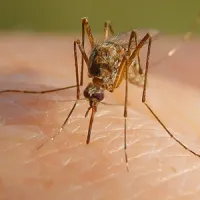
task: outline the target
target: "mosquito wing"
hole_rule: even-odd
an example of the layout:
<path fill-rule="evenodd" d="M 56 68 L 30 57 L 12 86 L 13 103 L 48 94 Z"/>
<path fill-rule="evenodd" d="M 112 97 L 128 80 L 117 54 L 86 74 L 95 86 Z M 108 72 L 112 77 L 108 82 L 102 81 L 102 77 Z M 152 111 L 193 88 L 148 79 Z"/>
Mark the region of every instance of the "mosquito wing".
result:
<path fill-rule="evenodd" d="M 130 32 L 124 32 L 120 33 L 108 38 L 107 41 L 111 41 L 112 42 L 120 45 L 125 48 L 127 48 L 129 43 L 129 41 L 131 34 L 132 31 L 128 31 Z M 137 43 L 139 43 L 148 32 L 151 35 L 152 39 L 152 40 L 156 40 L 160 37 L 161 33 L 157 30 L 151 29 L 149 30 L 133 30 L 136 32 L 137 36 Z M 133 39 L 131 46 L 131 47 L 133 50 L 136 46 L 134 41 Z M 149 41 L 145 42 L 148 43 L 148 42 Z"/>

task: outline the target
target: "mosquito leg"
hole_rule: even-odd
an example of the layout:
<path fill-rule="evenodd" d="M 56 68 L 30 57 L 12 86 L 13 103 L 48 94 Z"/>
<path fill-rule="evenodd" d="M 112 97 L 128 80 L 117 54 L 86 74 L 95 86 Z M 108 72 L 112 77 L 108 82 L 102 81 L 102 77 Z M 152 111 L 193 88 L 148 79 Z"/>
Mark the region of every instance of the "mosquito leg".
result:
<path fill-rule="evenodd" d="M 104 24 L 104 40 L 106 40 L 107 39 L 109 35 L 109 30 L 112 36 L 113 34 L 114 36 L 114 31 L 110 22 L 111 21 L 106 21 Z"/>
<path fill-rule="evenodd" d="M 124 146 L 125 156 L 125 160 L 127 167 L 127 171 L 129 172 L 128 160 L 127 151 L 127 112 L 128 96 L 128 69 L 126 64 L 126 69 L 125 78 L 126 82 L 125 83 L 125 95 L 124 110 Z"/>
<path fill-rule="evenodd" d="M 140 49 L 141 49 L 148 39 L 149 39 L 150 35 L 147 33 L 140 42 L 135 48 L 131 55 L 126 56 L 129 58 L 124 57 L 122 60 L 116 75 L 115 81 L 114 82 L 112 91 L 120 85 L 124 77 L 124 74 L 126 67 L 127 69 L 128 70 L 134 59 L 137 55 L 138 54 Z M 133 37 L 134 36 L 130 36 L 130 37 L 128 48 L 128 52 L 130 52 L 131 45 L 131 41 L 132 41 L 131 37 Z M 131 35 L 133 35 L 132 33 Z"/>
<path fill-rule="evenodd" d="M 78 46 L 84 60 L 87 65 L 88 69 L 89 67 L 89 61 L 88 56 L 87 56 L 83 46 L 82 45 L 79 39 L 75 41 Z"/>
<path fill-rule="evenodd" d="M 141 40 L 138 45 L 137 45 L 135 49 L 130 56 L 128 60 L 128 67 L 131 65 L 134 59 L 138 54 L 140 50 L 144 45 L 146 42 L 151 36 L 150 36 L 148 32 Z"/>
<path fill-rule="evenodd" d="M 42 94 L 54 92 L 60 91 L 72 88 L 77 87 L 76 85 L 72 86 L 64 87 L 60 88 L 47 90 L 41 91 L 35 91 L 21 90 L 9 89 L 0 91 L 0 93 L 12 93 L 10 92 L 15 93 L 13 92 L 19 93 L 34 94 Z"/>
<path fill-rule="evenodd" d="M 125 94 L 124 111 L 124 144 L 125 160 L 127 167 L 127 171 L 129 172 L 128 160 L 127 151 L 127 114 L 128 96 L 128 67 L 129 67 L 127 62 L 129 61 L 130 57 L 130 52 L 132 40 L 134 37 L 135 33 L 136 32 L 132 31 L 129 41 L 128 50 L 128 55 L 123 58 L 119 67 L 116 77 L 115 82 L 114 80 L 113 90 L 119 86 L 123 79 L 125 74 Z M 143 46 L 142 44 L 146 42 L 147 41 L 143 39 L 138 46 L 137 45 L 135 51 L 136 51 Z M 136 52 L 135 55 L 137 55 Z"/>
<path fill-rule="evenodd" d="M 146 103 L 146 94 L 147 80 L 148 76 L 149 64 L 150 55 L 151 47 L 152 40 L 150 36 L 149 41 L 147 53 L 146 63 L 145 74 L 144 84 L 142 98 L 142 102 L 146 105 L 145 101 Z"/>
<path fill-rule="evenodd" d="M 148 109 L 160 124 L 168 134 L 171 138 L 172 138 L 178 143 L 185 149 L 190 152 L 194 155 L 198 157 L 200 157 L 200 155 L 195 152 L 192 150 L 191 150 L 178 139 L 174 136 L 164 124 L 159 118 L 157 115 L 146 102 L 146 89 L 148 76 L 149 62 L 150 55 L 151 43 L 151 38 L 150 36 L 149 41 L 147 54 L 146 65 L 145 75 L 144 84 L 143 93 L 142 97 L 142 101 Z"/>
<path fill-rule="evenodd" d="M 94 40 L 93 35 L 92 35 L 90 26 L 88 22 L 88 20 L 85 16 L 83 19 L 82 17 L 82 30 L 86 29 L 86 33 L 87 33 L 91 48 L 95 47 L 94 46 Z"/>
<path fill-rule="evenodd" d="M 88 20 L 85 16 L 85 18 L 82 18 L 82 43 L 81 43 L 84 51 L 85 43 L 85 28 L 86 30 L 86 31 L 88 38 L 91 48 L 91 50 L 94 46 L 94 40 L 93 35 L 92 35 L 90 26 L 88 22 Z M 83 83 L 84 69 L 84 58 L 82 54 L 81 59 L 81 75 L 80 84 L 82 87 Z"/>
<path fill-rule="evenodd" d="M 84 69 L 84 59 L 82 54 L 81 57 L 81 77 L 80 75 L 81 79 L 80 82 L 80 86 L 84 85 L 83 84 Z M 85 38 L 85 33 L 84 22 L 84 18 L 82 18 L 82 45 L 84 50 Z"/>
<path fill-rule="evenodd" d="M 77 85 L 65 87 L 55 89 L 40 91 L 36 91 L 20 90 L 14 90 L 10 89 L 12 90 L 7 89 L 9 90 L 4 90 L 0 91 L 0 93 L 16 92 L 20 93 L 35 94 L 43 94 L 53 92 L 59 91 L 72 88 L 77 87 L 77 89 L 79 92 L 80 94 L 80 91 L 79 84 L 80 83 L 75 84 Z M 80 42 L 80 40 L 78 40 L 74 42 L 74 46 L 75 45 L 77 44 L 82 55 L 88 67 L 88 58 L 83 47 Z M 76 61 L 77 59 L 77 52 L 75 53 L 76 59 L 75 57 L 75 62 L 78 62 Z M 79 82 L 79 79 L 77 73 L 76 71 L 76 78 L 77 80 L 78 78 L 78 82 Z M 75 68 L 76 70 L 77 71 L 78 70 L 75 65 Z M 75 46 L 75 50 L 76 52 L 76 48 Z M 78 95 L 78 92 L 77 93 Z"/>
<path fill-rule="evenodd" d="M 137 33 L 133 30 L 131 33 L 130 39 L 129 42 L 128 51 L 130 55 L 130 51 L 133 38 L 134 39 L 135 47 L 137 47 L 138 43 Z M 143 73 L 143 71 L 141 67 L 141 64 L 139 52 L 138 51 L 137 57 L 139 69 L 139 74 L 142 75 Z"/>
<path fill-rule="evenodd" d="M 55 89 L 40 91 L 36 91 L 20 90 L 4 90 L 0 91 L 0 93 L 15 92 L 21 93 L 36 94 L 43 94 L 53 92 L 59 91 L 72 88 L 79 86 L 79 83 L 73 86 L 64 87 Z M 78 46 L 83 58 L 85 61 L 88 67 L 88 65 L 89 61 L 84 49 L 83 45 L 81 44 L 80 40 L 78 40 L 74 42 L 78 45 Z M 81 72 L 81 78 L 82 80 L 82 76 L 83 72 Z M 76 77 L 78 77 L 77 75 L 76 73 Z M 78 89 L 79 91 L 81 90 L 79 89 Z M 77 52 L 76 55 L 77 57 Z"/>
<path fill-rule="evenodd" d="M 129 172 L 128 160 L 127 151 L 127 114 L 128 96 L 128 68 L 130 65 L 128 67 L 127 58 L 128 57 L 124 57 L 120 66 L 119 70 L 119 74 L 116 76 L 118 80 L 116 80 L 116 86 L 119 86 L 120 82 L 121 84 L 123 74 L 125 69 L 125 81 L 126 79 L 125 86 L 125 94 L 124 111 L 124 146 L 125 156 L 125 160 L 127 167 L 127 171 Z M 143 46 L 140 42 L 141 47 L 139 46 L 138 48 L 137 43 L 137 37 L 135 31 L 132 31 L 129 41 L 128 50 L 128 56 L 130 56 L 131 47 L 132 39 L 135 38 L 136 47 L 135 52 L 139 47 L 141 48 Z M 142 41 L 145 43 L 146 40 Z M 139 54 L 139 49 L 138 52 L 137 50 L 138 54 Z M 128 60 L 130 59 L 129 57 Z M 135 55 L 137 55 L 136 53 Z"/>
<path fill-rule="evenodd" d="M 125 74 L 125 81 L 126 79 L 125 88 L 125 94 L 124 111 L 124 146 L 125 160 L 127 168 L 128 173 L 129 171 L 128 161 L 127 150 L 127 111 L 128 95 L 128 71 L 127 58 L 124 56 L 122 60 L 117 73 L 116 78 L 114 82 L 113 87 L 111 92 L 113 92 L 115 88 L 117 88 L 123 80 Z"/>
<path fill-rule="evenodd" d="M 63 129 L 65 125 L 69 119 L 75 108 L 77 104 L 78 100 L 77 99 L 73 106 L 71 110 L 66 119 L 62 125 L 59 131 L 54 134 L 53 135 L 50 139 L 45 140 L 42 144 L 37 147 L 37 150 L 41 149 L 43 146 L 51 140 L 54 140 L 56 136 L 60 134 Z"/>
<path fill-rule="evenodd" d="M 37 149 L 39 150 L 41 148 L 50 140 L 56 139 L 54 138 L 58 135 L 59 135 L 68 121 L 73 112 L 76 107 L 78 100 L 79 102 L 80 97 L 80 93 L 79 78 L 78 68 L 77 53 L 77 43 L 78 42 L 74 41 L 74 52 L 75 66 L 76 82 L 76 89 L 77 87 L 76 96 L 76 100 L 72 108 L 64 122 L 61 127 L 59 131 L 52 135 L 54 136 L 50 137 L 52 138 L 50 139 L 45 140 L 40 146 L 39 145 Z"/>

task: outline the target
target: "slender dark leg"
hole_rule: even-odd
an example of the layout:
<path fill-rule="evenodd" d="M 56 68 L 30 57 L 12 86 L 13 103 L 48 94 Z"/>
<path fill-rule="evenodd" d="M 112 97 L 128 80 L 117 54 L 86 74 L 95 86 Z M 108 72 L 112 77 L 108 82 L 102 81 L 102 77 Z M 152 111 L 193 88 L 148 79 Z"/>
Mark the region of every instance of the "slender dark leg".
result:
<path fill-rule="evenodd" d="M 125 67 L 125 94 L 124 111 L 124 145 L 125 155 L 125 159 L 127 167 L 127 171 L 129 172 L 128 160 L 127 151 L 127 119 L 128 113 L 127 109 L 128 101 L 128 68 L 127 61 L 126 59 L 125 65 L 126 69 Z M 132 39 L 134 38 L 135 40 L 135 44 L 137 48 L 137 35 L 135 31 L 132 31 L 129 42 L 128 49 L 128 55 L 130 55 Z M 138 53 L 138 61 L 140 64 L 139 51 Z"/>
<path fill-rule="evenodd" d="M 130 39 L 129 42 L 129 46 L 128 47 L 129 51 L 128 51 L 130 54 L 130 51 L 133 38 L 134 40 L 135 45 L 133 46 L 137 47 L 138 43 L 137 32 L 135 32 L 134 29 L 131 33 Z M 139 73 L 140 75 L 143 74 L 143 71 L 141 67 L 141 64 L 139 52 L 138 51 L 137 57 L 139 69 Z"/>
<path fill-rule="evenodd" d="M 54 89 L 41 91 L 33 91 L 23 90 L 19 90 L 9 89 L 0 91 L 0 93 L 4 93 L 13 92 L 19 93 L 34 94 L 42 94 L 54 92 L 68 89 L 76 87 L 76 85 L 72 86 L 71 86 Z"/>
<path fill-rule="evenodd" d="M 81 76 L 80 85 L 83 85 L 83 75 L 84 59 L 88 67 L 88 58 L 85 52 L 84 47 L 85 30 L 86 28 L 86 30 L 91 47 L 92 49 L 94 45 L 94 40 L 92 35 L 90 26 L 89 26 L 87 18 L 83 18 L 82 21 L 82 43 L 81 45 L 80 40 L 77 40 L 77 43 L 81 52 L 82 56 L 81 65 Z M 37 91 L 19 90 L 4 90 L 0 91 L 0 93 L 15 92 L 21 93 L 36 94 L 43 94 L 53 92 L 59 91 L 76 87 L 78 85 L 73 85 L 75 86 L 70 86 L 61 88 L 48 90 L 41 91 Z"/>
<path fill-rule="evenodd" d="M 40 146 L 39 145 L 37 149 L 39 150 L 41 148 L 50 140 L 56 139 L 54 138 L 58 135 L 59 135 L 68 121 L 73 112 L 76 107 L 77 103 L 80 98 L 80 92 L 79 79 L 78 68 L 77 53 L 77 41 L 74 41 L 74 52 L 75 66 L 76 82 L 76 86 L 77 90 L 76 95 L 76 100 L 72 108 L 64 122 L 61 127 L 59 131 L 52 135 L 51 139 L 49 139 L 45 140 Z"/>
<path fill-rule="evenodd" d="M 147 33 L 135 48 L 133 52 L 132 51 L 131 55 L 128 55 L 128 59 L 124 57 L 122 60 L 118 70 L 116 76 L 113 86 L 113 90 L 112 90 L 113 92 L 115 88 L 119 87 L 119 86 L 121 83 L 124 77 L 124 70 L 126 69 L 126 65 L 127 65 L 127 69 L 129 69 L 129 68 L 132 63 L 134 59 L 137 55 L 139 52 L 139 51 L 144 45 L 149 38 L 151 36 Z M 128 52 L 130 52 L 131 44 L 131 35 L 130 38 L 128 48 Z"/>
<path fill-rule="evenodd" d="M 84 59 L 82 54 L 81 57 L 81 74 L 80 78 L 81 76 L 80 85 L 81 87 L 83 84 L 83 80 L 84 72 L 83 74 L 84 70 Z M 84 50 L 85 38 L 85 33 L 84 22 L 84 18 L 82 18 L 82 45 Z"/>
<path fill-rule="evenodd" d="M 64 87 L 55 89 L 40 91 L 36 91 L 20 90 L 11 90 L 13 89 L 4 90 L 0 91 L 0 93 L 16 92 L 20 93 L 35 94 L 42 94 L 54 92 L 63 90 L 72 88 L 79 86 L 79 84 L 76 84 L 77 85 L 72 86 Z M 78 46 L 81 53 L 88 67 L 88 62 L 89 62 L 88 58 L 82 45 L 81 44 L 80 40 L 78 40 L 74 42 L 78 45 Z"/>
<path fill-rule="evenodd" d="M 91 50 L 94 46 L 94 40 L 93 36 L 91 32 L 91 29 L 88 22 L 88 20 L 85 16 L 85 18 L 82 18 L 82 41 L 81 45 L 82 45 L 84 51 L 85 39 L 85 28 L 86 30 L 86 31 L 88 38 L 91 48 Z M 84 85 L 83 84 L 84 68 L 84 58 L 82 54 L 81 59 L 81 73 L 80 86 Z"/>
<path fill-rule="evenodd" d="M 94 40 L 93 35 L 92 35 L 90 26 L 88 22 L 88 20 L 85 16 L 85 18 L 82 18 L 82 26 L 84 30 L 84 27 L 88 36 L 88 38 L 91 48 L 95 47 L 94 46 Z"/>
<path fill-rule="evenodd" d="M 126 80 L 125 85 L 125 95 L 124 110 L 124 146 L 125 156 L 125 160 L 127 167 L 127 171 L 129 172 L 128 160 L 127 151 L 127 112 L 128 96 L 128 69 L 126 64 L 125 82 Z"/>
<path fill-rule="evenodd" d="M 198 157 L 200 157 L 200 155 L 195 152 L 192 150 L 191 150 L 178 139 L 173 135 L 160 119 L 146 102 L 146 90 L 148 74 L 149 64 L 150 53 L 151 43 L 151 36 L 149 39 L 148 52 L 147 51 L 146 67 L 145 74 L 144 85 L 142 99 L 142 101 L 148 109 L 160 124 L 165 130 L 171 138 L 172 138 L 178 143 L 185 149 L 190 152 L 194 155 Z"/>
<path fill-rule="evenodd" d="M 89 69 L 89 61 L 88 56 L 87 56 L 85 51 L 79 39 L 75 41 L 78 46 L 80 51 L 87 66 Z"/>
<path fill-rule="evenodd" d="M 151 36 L 147 33 L 141 40 L 134 50 L 130 56 L 128 60 L 128 67 L 131 65 L 134 59 L 138 54 L 140 50 L 144 45 L 146 42 L 150 37 Z"/>
<path fill-rule="evenodd" d="M 113 34 L 114 36 L 114 31 L 110 22 L 111 21 L 106 21 L 104 24 L 104 40 L 106 40 L 107 39 L 109 35 L 109 30 L 112 36 Z"/>
<path fill-rule="evenodd" d="M 128 55 L 123 58 L 120 65 L 117 73 L 116 78 L 113 85 L 113 90 L 119 86 L 123 79 L 125 73 L 125 82 L 126 80 L 125 87 L 125 93 L 124 112 L 124 146 L 125 156 L 125 160 L 127 167 L 127 171 L 129 171 L 128 161 L 127 150 L 127 114 L 128 96 L 128 69 L 131 64 L 130 61 L 131 63 L 130 59 L 132 59 L 132 61 L 139 52 L 139 49 L 144 45 L 146 41 L 150 36 L 147 34 L 140 42 L 138 46 L 136 46 L 134 52 L 130 55 L 131 50 L 131 46 L 132 40 L 134 37 L 134 30 L 131 34 L 129 41 L 128 50 Z M 134 53 L 134 57 L 133 55 Z"/>

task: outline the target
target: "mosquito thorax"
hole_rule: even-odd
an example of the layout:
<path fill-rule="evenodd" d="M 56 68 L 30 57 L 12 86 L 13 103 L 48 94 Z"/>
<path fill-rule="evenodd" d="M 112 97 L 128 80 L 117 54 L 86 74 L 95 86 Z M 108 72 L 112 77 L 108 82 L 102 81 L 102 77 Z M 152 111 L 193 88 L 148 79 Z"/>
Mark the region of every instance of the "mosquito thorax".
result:
<path fill-rule="evenodd" d="M 112 74 L 113 70 L 113 69 L 117 67 L 121 57 L 122 47 L 121 47 L 118 45 L 108 41 L 106 41 L 102 43 L 97 45 L 92 49 L 89 59 L 89 76 L 92 77 L 97 77 L 102 78 L 111 74 Z"/>
<path fill-rule="evenodd" d="M 85 89 L 83 93 L 85 98 L 89 100 L 90 101 L 98 103 L 99 102 L 103 100 L 104 98 L 104 92 L 103 88 L 99 87 L 101 86 L 96 85 L 93 83 L 89 83 L 87 87 Z"/>

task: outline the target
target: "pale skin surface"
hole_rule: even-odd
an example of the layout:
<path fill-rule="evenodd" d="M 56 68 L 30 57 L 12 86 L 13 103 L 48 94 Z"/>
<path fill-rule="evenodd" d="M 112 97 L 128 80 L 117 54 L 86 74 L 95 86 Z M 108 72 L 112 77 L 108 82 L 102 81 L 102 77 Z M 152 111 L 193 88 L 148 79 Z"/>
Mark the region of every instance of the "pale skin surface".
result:
<path fill-rule="evenodd" d="M 126 165 L 124 160 L 123 139 L 123 106 L 117 106 L 99 105 L 92 131 L 91 144 L 85 145 L 90 114 L 85 120 L 84 116 L 89 102 L 81 101 L 72 116 L 62 133 L 38 151 L 36 148 L 42 143 L 43 139 L 49 137 L 58 130 L 73 106 L 73 102 L 55 102 L 59 100 L 76 99 L 75 89 L 44 95 L 37 95 L 10 93 L 0 94 L 0 114 L 1 118 L 0 135 L 0 199 L 8 200 L 35 199 L 61 200 L 72 199 L 113 199 L 117 200 L 138 199 L 142 200 L 169 199 L 183 200 L 190 199 L 199 199 L 200 191 L 200 159 L 185 150 L 170 137 L 141 102 L 142 89 L 129 84 L 128 128 L 127 135 L 129 167 L 130 172 L 126 172 Z M 200 95 L 199 62 L 200 42 L 197 38 L 184 44 L 175 55 L 156 65 L 154 64 L 169 52 L 168 51 L 181 43 L 179 39 L 163 37 L 152 44 L 152 53 L 147 94 L 149 104 L 172 133 L 191 149 L 200 153 L 200 130 L 199 119 L 200 109 L 199 105 Z M 7 89 L 33 89 L 40 90 L 75 85 L 73 51 L 73 38 L 61 36 L 57 37 L 42 35 L 44 36 L 6 36 L 2 34 L 0 38 L 0 90 Z M 112 94 L 106 93 L 105 102 L 123 104 L 124 83 Z M 85 78 L 85 85 L 89 82 Z"/>

